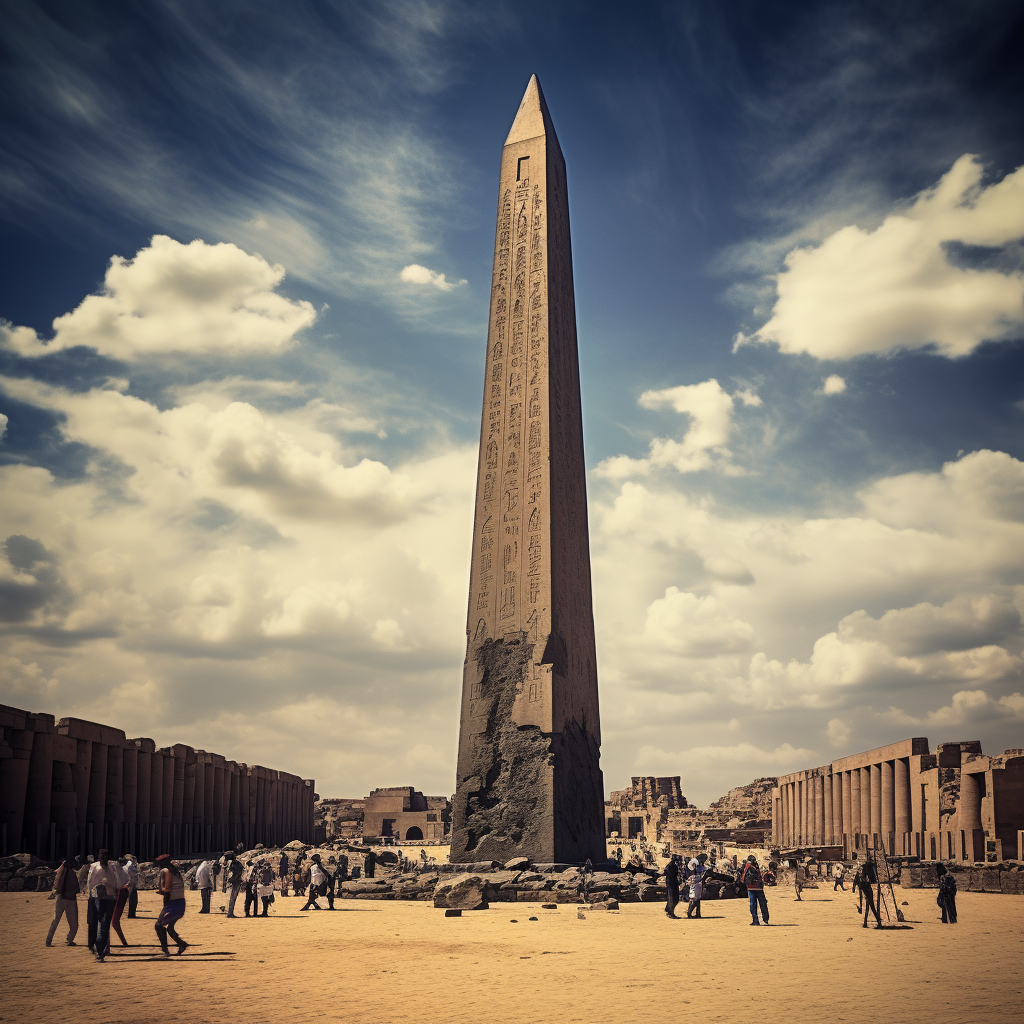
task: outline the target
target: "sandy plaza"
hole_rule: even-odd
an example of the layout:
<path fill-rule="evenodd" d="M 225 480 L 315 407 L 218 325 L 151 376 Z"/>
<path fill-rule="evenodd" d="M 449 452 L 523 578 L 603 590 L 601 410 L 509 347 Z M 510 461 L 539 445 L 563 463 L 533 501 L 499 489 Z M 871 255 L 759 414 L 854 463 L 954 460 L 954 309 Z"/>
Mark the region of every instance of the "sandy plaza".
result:
<path fill-rule="evenodd" d="M 217 909 L 208 917 L 197 916 L 198 900 L 194 893 L 179 931 L 192 944 L 184 956 L 161 961 L 152 927 L 160 897 L 143 891 L 137 920 L 123 922 L 130 948 L 114 945 L 106 963 L 97 965 L 84 947 L 42 946 L 51 906 L 43 893 L 0 893 L 0 951 L 7 968 L 0 1019 L 5 1024 L 69 1024 L 86 1018 L 111 1024 L 182 1020 L 200 1024 L 290 1024 L 342 1020 L 355 1024 L 425 1020 L 529 1024 L 637 1020 L 759 1022 L 876 1022 L 915 1019 L 925 1006 L 933 1024 L 1019 1020 L 1024 950 L 1024 896 L 962 893 L 956 931 L 940 925 L 933 890 L 898 890 L 910 930 L 862 930 L 852 895 L 823 886 L 796 904 L 791 888 L 770 891 L 771 926 L 751 929 L 745 899 L 706 902 L 703 920 L 666 920 L 660 904 L 624 904 L 618 912 L 581 911 L 577 905 L 499 904 L 452 919 L 425 903 L 340 900 L 334 912 L 300 914 L 301 899 L 278 900 L 268 920 L 226 919 Z"/>

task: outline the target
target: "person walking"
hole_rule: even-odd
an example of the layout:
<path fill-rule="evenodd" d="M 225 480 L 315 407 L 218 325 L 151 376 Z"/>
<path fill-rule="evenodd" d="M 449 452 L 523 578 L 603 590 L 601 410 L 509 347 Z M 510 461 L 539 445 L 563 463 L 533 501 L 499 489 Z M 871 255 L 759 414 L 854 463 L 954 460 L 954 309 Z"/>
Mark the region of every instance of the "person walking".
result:
<path fill-rule="evenodd" d="M 160 866 L 158 879 L 158 891 L 163 897 L 163 907 L 154 927 L 165 959 L 170 957 L 167 940 L 168 934 L 178 946 L 178 955 L 182 955 L 189 944 L 176 933 L 175 923 L 183 917 L 186 908 L 184 880 L 178 867 L 173 863 L 169 854 L 161 854 L 154 863 Z"/>
<path fill-rule="evenodd" d="M 320 854 L 314 854 L 311 860 L 310 869 L 310 878 L 308 888 L 308 898 L 306 903 L 300 910 L 306 911 L 312 908 L 318 910 L 322 909 L 317 902 L 317 898 L 320 893 L 320 886 L 326 879 L 320 863 Z"/>
<path fill-rule="evenodd" d="M 245 893 L 245 901 L 244 916 L 247 918 L 256 916 L 258 907 L 258 881 L 257 866 L 251 860 L 246 863 L 246 869 L 244 877 Z"/>
<path fill-rule="evenodd" d="M 941 917 L 942 923 L 957 923 L 956 897 L 957 887 L 954 875 L 946 869 L 945 865 L 940 862 L 936 866 L 936 870 L 939 877 L 939 885 L 937 899 L 937 903 L 941 910 Z"/>
<path fill-rule="evenodd" d="M 834 891 L 840 890 L 845 891 L 845 882 L 846 868 L 842 861 L 837 861 L 833 868 L 832 873 L 834 880 Z"/>
<path fill-rule="evenodd" d="M 87 855 L 86 859 L 83 864 L 80 857 L 76 857 L 77 875 L 81 890 L 85 895 L 86 899 L 87 935 L 87 946 L 90 952 L 95 952 L 95 946 L 97 927 L 97 920 L 94 905 L 89 893 L 88 875 L 96 859 L 91 855 Z"/>
<path fill-rule="evenodd" d="M 63 916 L 67 916 L 68 932 L 65 945 L 74 946 L 78 927 L 78 917 L 77 896 L 81 890 L 72 860 L 68 858 L 63 861 L 54 878 L 53 889 L 56 895 L 53 918 L 50 925 L 45 944 L 50 948 L 55 933 Z"/>
<path fill-rule="evenodd" d="M 137 859 L 133 853 L 128 853 L 125 858 L 124 869 L 128 879 L 129 892 L 127 905 L 128 909 L 127 918 L 132 919 L 136 918 L 138 899 L 139 868 Z"/>
<path fill-rule="evenodd" d="M 230 919 L 235 917 L 234 910 L 236 901 L 243 882 L 243 865 L 232 852 L 225 855 L 228 859 L 226 863 L 226 873 L 230 890 L 227 915 Z"/>
<path fill-rule="evenodd" d="M 125 885 L 127 880 L 116 861 L 112 861 L 106 849 L 100 849 L 99 860 L 91 865 L 87 881 L 90 899 L 93 905 L 96 921 L 95 953 L 97 961 L 102 962 L 109 951 L 109 938 L 110 926 L 117 900 L 117 891 Z"/>
<path fill-rule="evenodd" d="M 794 868 L 793 881 L 796 901 L 802 901 L 801 894 L 803 890 L 806 877 L 806 869 L 799 860 L 794 860 Z"/>
<path fill-rule="evenodd" d="M 680 898 L 680 867 L 681 857 L 674 853 L 665 868 L 665 879 L 667 891 L 667 902 L 665 908 L 665 915 L 672 919 L 678 919 L 675 910 Z"/>
<path fill-rule="evenodd" d="M 280 857 L 278 872 L 279 872 L 281 891 L 281 897 L 288 897 L 288 880 L 290 873 L 290 868 L 287 854 L 283 850 Z"/>
<path fill-rule="evenodd" d="M 757 926 L 761 923 L 758 918 L 759 909 L 765 925 L 769 924 L 769 912 L 761 873 L 754 854 L 748 856 L 739 880 L 746 886 L 749 898 L 749 906 L 752 918 L 751 926 Z"/>
<path fill-rule="evenodd" d="M 328 863 L 324 868 L 326 876 L 326 884 L 325 893 L 328 903 L 328 909 L 332 911 L 335 909 L 334 905 L 336 894 L 340 897 L 340 889 L 341 883 L 338 877 L 338 871 L 336 859 L 333 855 L 328 858 Z"/>
<path fill-rule="evenodd" d="M 293 888 L 296 896 L 304 896 L 306 887 L 304 883 L 305 872 L 302 866 L 302 862 L 304 858 L 304 852 L 298 852 L 293 870 Z"/>
<path fill-rule="evenodd" d="M 701 918 L 701 904 L 703 885 L 703 876 L 706 870 L 704 866 L 694 857 L 689 863 L 690 874 L 689 891 L 689 899 L 687 911 L 687 918 Z"/>
<path fill-rule="evenodd" d="M 336 877 L 336 884 L 340 887 L 340 883 L 348 880 L 349 874 L 349 860 L 346 854 L 343 853 L 338 856 L 338 866 L 335 873 Z M 340 895 L 340 888 L 339 889 L 339 897 Z"/>
<path fill-rule="evenodd" d="M 877 883 L 877 869 L 872 855 L 868 853 L 860 873 L 860 881 L 864 918 L 862 927 L 867 928 L 868 913 L 873 913 L 876 920 L 876 927 L 881 928 L 880 914 L 875 902 L 872 886 Z"/>
<path fill-rule="evenodd" d="M 212 890 L 214 886 L 213 863 L 209 860 L 203 860 L 197 869 L 195 879 L 200 892 L 201 900 L 201 907 L 200 914 L 209 914 L 210 912 Z"/>
<path fill-rule="evenodd" d="M 256 867 L 258 878 L 257 893 L 261 901 L 262 909 L 261 917 L 269 917 L 269 907 L 274 895 L 274 871 L 268 859 L 262 859 Z"/>
<path fill-rule="evenodd" d="M 118 891 L 114 911 L 111 920 L 111 927 L 120 939 L 123 947 L 129 946 L 120 924 L 121 918 L 130 896 L 130 882 L 123 863 L 119 862 L 125 883 Z"/>

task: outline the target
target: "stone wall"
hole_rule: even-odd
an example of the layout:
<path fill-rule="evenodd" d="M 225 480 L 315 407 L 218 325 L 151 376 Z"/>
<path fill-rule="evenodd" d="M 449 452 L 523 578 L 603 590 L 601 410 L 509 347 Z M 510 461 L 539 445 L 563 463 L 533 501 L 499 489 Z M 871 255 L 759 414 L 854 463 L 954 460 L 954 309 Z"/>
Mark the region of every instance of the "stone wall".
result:
<path fill-rule="evenodd" d="M 313 839 L 314 782 L 280 771 L 230 760 L 225 756 L 179 744 L 159 749 L 150 738 L 130 738 L 114 727 L 68 717 L 55 722 L 54 716 L 0 705 L 0 856 L 28 852 L 49 861 L 106 848 L 116 855 L 129 851 L 144 859 L 166 851 L 175 856 L 226 849 L 240 843 L 247 846 Z"/>

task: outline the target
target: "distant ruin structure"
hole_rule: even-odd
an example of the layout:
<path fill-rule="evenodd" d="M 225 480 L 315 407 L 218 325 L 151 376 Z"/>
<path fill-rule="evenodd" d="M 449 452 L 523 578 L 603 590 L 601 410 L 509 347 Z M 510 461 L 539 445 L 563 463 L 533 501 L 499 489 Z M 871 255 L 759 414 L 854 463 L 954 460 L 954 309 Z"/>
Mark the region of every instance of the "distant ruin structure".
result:
<path fill-rule="evenodd" d="M 364 841 L 390 837 L 403 842 L 443 841 L 449 831 L 451 815 L 451 800 L 444 796 L 427 796 L 409 786 L 374 789 L 364 801 L 364 818 L 362 832 Z"/>
<path fill-rule="evenodd" d="M 841 846 L 846 857 L 857 851 L 884 849 L 890 855 L 972 863 L 1024 859 L 1024 749 L 1008 749 L 998 756 L 984 755 L 979 741 L 943 742 L 932 755 L 927 738 L 914 738 L 836 760 L 829 764 L 780 777 L 773 793 L 773 843 L 780 847 Z"/>
<path fill-rule="evenodd" d="M 681 776 L 663 777 L 642 776 L 632 778 L 631 788 L 611 792 L 610 800 L 605 803 L 606 835 L 627 840 L 642 838 L 652 843 L 660 841 L 662 828 L 667 824 L 670 809 L 681 809 L 689 807 L 687 801 L 681 790 Z"/>
<path fill-rule="evenodd" d="M 502 151 L 476 497 L 456 791 L 451 842 L 451 861 L 469 862 L 527 856 L 537 862 L 577 862 L 605 857 L 597 673 L 592 606 L 588 521 L 571 251 L 565 164 L 536 75 L 530 81 Z"/>
<path fill-rule="evenodd" d="M 159 749 L 150 738 L 127 738 L 123 730 L 75 718 L 62 718 L 0 705 L 0 849 L 3 855 L 25 851 L 46 860 L 108 848 L 115 856 L 129 851 L 146 860 L 166 851 L 176 857 L 228 849 L 242 842 L 248 849 L 261 842 L 270 847 L 296 839 L 312 842 L 315 781 L 276 770 L 229 760 L 225 756 L 179 744 Z"/>

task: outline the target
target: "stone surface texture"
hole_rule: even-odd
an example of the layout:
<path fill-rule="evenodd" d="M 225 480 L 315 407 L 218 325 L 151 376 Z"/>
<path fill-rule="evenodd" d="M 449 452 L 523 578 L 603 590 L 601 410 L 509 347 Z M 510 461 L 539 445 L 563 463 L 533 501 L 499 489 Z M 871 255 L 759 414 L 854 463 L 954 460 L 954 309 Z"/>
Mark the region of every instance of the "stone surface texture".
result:
<path fill-rule="evenodd" d="M 538 81 L 532 77 L 502 152 L 476 499 L 456 794 L 451 844 L 451 860 L 466 862 L 527 856 L 536 861 L 579 861 L 603 856 L 603 784 L 599 765 L 600 733 L 577 345 L 565 164 Z"/>

